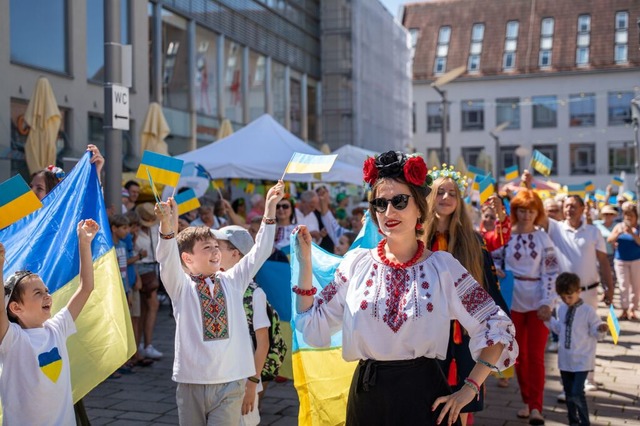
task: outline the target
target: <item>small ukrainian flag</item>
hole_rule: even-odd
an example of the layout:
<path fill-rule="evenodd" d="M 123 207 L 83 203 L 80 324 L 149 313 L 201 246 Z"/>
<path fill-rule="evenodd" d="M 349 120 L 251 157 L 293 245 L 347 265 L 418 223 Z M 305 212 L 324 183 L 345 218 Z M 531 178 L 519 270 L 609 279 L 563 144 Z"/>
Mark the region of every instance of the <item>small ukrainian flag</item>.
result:
<path fill-rule="evenodd" d="M 592 181 L 589 181 L 585 183 L 585 191 L 590 192 L 592 192 L 596 190 L 595 186 Z"/>
<path fill-rule="evenodd" d="M 0 230 L 16 222 L 42 207 L 43 205 L 21 175 L 19 174 L 0 184 Z"/>
<path fill-rule="evenodd" d="M 188 212 L 196 209 L 200 207 L 201 205 L 193 189 L 190 188 L 177 194 L 174 199 L 178 207 L 178 214 L 181 215 Z"/>
<path fill-rule="evenodd" d="M 505 169 L 505 180 L 508 182 L 518 178 L 519 172 L 518 165 L 514 165 Z"/>
<path fill-rule="evenodd" d="M 179 159 L 149 151 L 144 151 L 141 163 L 136 173 L 136 177 L 142 179 L 149 179 L 147 169 L 154 182 L 159 184 L 168 185 L 175 188 L 178 184 L 184 161 Z"/>
<path fill-rule="evenodd" d="M 485 176 L 488 174 L 487 171 L 471 165 L 470 164 L 467 168 L 467 175 L 470 179 L 474 179 L 477 176 Z"/>
<path fill-rule="evenodd" d="M 484 204 L 490 196 L 494 194 L 494 179 L 489 175 L 479 183 L 480 204 Z"/>
<path fill-rule="evenodd" d="M 595 192 L 595 199 L 600 202 L 605 202 L 606 200 L 606 193 L 604 190 L 598 189 Z"/>
<path fill-rule="evenodd" d="M 539 151 L 535 150 L 532 157 L 531 161 L 531 165 L 536 171 L 548 177 L 551 173 L 553 162 L 550 158 L 547 157 Z"/>
<path fill-rule="evenodd" d="M 620 176 L 616 176 L 612 178 L 611 185 L 618 187 L 620 187 L 624 184 L 624 180 Z"/>
<path fill-rule="evenodd" d="M 627 190 L 623 192 L 622 195 L 627 201 L 634 201 L 637 199 L 636 195 L 633 191 Z"/>
<path fill-rule="evenodd" d="M 320 173 L 324 173 L 330 171 L 338 155 L 314 155 L 298 153 L 296 151 L 292 156 L 285 170 L 285 173 L 301 174 Z"/>
<path fill-rule="evenodd" d="M 585 184 L 575 184 L 573 185 L 569 185 L 565 186 L 565 191 L 570 195 L 578 195 L 584 198 L 585 194 Z"/>
<path fill-rule="evenodd" d="M 611 304 L 609 308 L 609 313 L 607 319 L 607 323 L 615 345 L 617 345 L 618 340 L 620 333 L 620 326 L 614 310 L 613 304 Z"/>

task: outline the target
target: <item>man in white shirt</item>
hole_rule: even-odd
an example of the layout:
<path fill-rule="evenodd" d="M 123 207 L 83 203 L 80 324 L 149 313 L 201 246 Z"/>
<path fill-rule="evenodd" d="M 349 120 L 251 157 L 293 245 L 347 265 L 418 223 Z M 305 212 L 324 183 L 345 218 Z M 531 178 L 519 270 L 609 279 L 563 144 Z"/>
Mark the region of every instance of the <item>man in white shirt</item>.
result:
<path fill-rule="evenodd" d="M 320 224 L 315 212 L 318 208 L 319 204 L 319 198 L 315 191 L 309 190 L 302 193 L 295 209 L 296 219 L 298 225 L 305 225 L 309 230 L 314 241 L 314 242 L 319 243 L 323 237 L 320 232 Z"/>

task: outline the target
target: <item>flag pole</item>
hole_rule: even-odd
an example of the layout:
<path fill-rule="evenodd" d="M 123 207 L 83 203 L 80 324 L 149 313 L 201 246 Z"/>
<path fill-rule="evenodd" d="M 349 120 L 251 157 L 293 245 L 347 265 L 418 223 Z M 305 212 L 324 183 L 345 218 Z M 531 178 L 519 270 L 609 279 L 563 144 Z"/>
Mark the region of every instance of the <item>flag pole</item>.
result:
<path fill-rule="evenodd" d="M 284 181 L 284 178 L 286 174 L 289 164 L 290 166 L 291 161 L 293 158 L 295 154 L 296 153 L 294 153 L 287 164 L 287 166 L 286 166 L 283 174 L 280 180 Z"/>

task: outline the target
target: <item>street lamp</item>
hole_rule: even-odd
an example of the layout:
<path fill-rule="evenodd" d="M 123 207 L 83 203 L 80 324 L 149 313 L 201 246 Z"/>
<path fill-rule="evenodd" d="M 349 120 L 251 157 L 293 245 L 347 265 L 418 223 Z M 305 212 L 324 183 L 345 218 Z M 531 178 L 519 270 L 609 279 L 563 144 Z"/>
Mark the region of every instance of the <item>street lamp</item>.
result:
<path fill-rule="evenodd" d="M 499 138 L 498 134 L 500 133 L 510 125 L 510 121 L 505 121 L 499 125 L 489 132 L 490 136 L 494 139 L 495 143 L 495 174 L 494 176 L 497 182 L 499 178 L 499 146 L 500 148 Z"/>
<path fill-rule="evenodd" d="M 449 164 L 448 157 L 446 150 L 447 146 L 446 139 L 446 128 L 448 116 L 448 105 L 446 95 L 446 91 L 441 89 L 441 87 L 454 80 L 464 73 L 466 70 L 466 66 L 461 66 L 446 73 L 433 82 L 431 86 L 438 92 L 441 97 L 441 116 L 442 120 L 441 127 L 441 150 L 443 163 Z"/>

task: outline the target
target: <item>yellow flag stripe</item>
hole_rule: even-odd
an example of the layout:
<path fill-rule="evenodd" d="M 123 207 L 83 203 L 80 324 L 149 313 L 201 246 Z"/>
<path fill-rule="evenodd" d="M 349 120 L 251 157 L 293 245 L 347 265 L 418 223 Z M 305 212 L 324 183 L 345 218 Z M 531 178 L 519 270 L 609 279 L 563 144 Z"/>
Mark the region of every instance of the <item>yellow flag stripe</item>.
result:
<path fill-rule="evenodd" d="M 42 203 L 31 190 L 10 202 L 0 208 L 0 229 L 4 228 L 12 224 L 33 212 L 42 207 Z"/>
<path fill-rule="evenodd" d="M 179 181 L 180 177 L 180 173 L 176 173 L 165 169 L 162 169 L 147 165 L 140 165 L 136 174 L 136 177 L 141 179 L 148 180 L 147 169 L 148 169 L 150 173 L 155 184 L 161 184 L 176 187 Z"/>
<path fill-rule="evenodd" d="M 200 207 L 201 205 L 198 199 L 197 198 L 193 198 L 193 199 L 188 200 L 178 205 L 178 214 L 181 215 L 188 212 L 196 209 Z"/>

